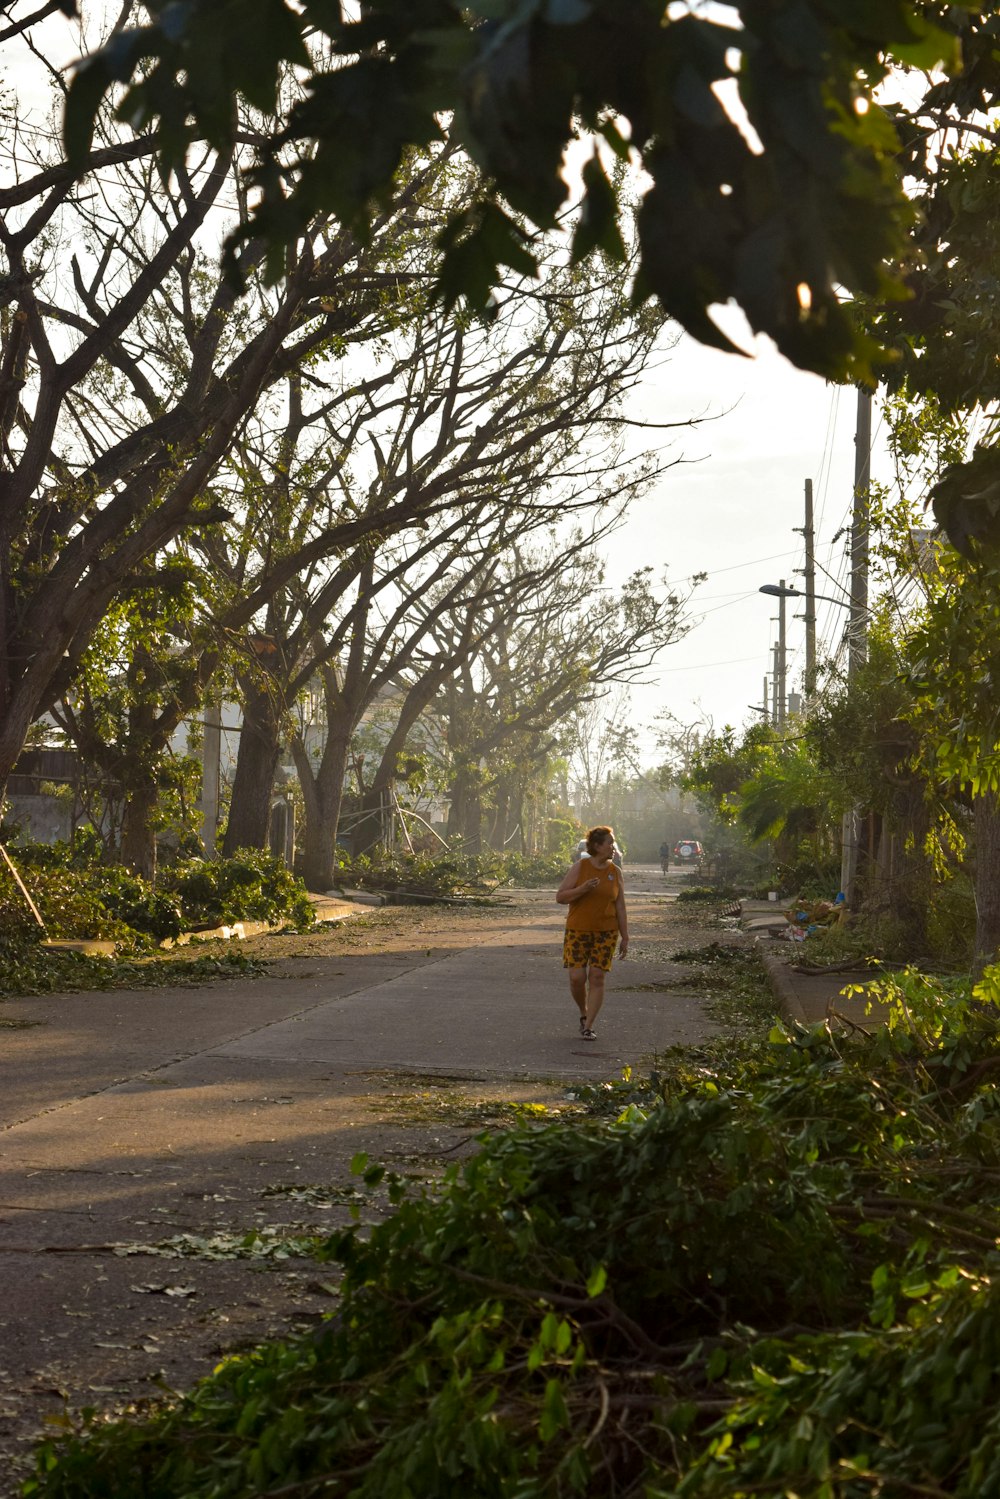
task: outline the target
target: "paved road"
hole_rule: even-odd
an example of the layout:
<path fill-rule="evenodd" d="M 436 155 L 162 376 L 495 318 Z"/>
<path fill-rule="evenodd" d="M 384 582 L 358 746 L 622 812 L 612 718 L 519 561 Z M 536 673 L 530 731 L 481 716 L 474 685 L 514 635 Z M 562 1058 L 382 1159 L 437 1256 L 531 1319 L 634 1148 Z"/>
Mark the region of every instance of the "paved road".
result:
<path fill-rule="evenodd" d="M 226 1079 L 238 1091 L 242 1072 L 372 1068 L 491 1077 L 604 1078 L 670 1044 L 693 1042 L 709 1030 L 699 996 L 646 987 L 677 980 L 683 970 L 656 950 L 657 919 L 672 902 L 671 887 L 656 870 L 629 871 L 634 957 L 615 969 L 596 1044 L 584 1044 L 576 1033 L 576 1012 L 568 996 L 559 954 L 564 914 L 547 892 L 513 892 L 510 923 L 463 938 L 461 946 L 423 948 L 417 935 L 409 949 L 342 954 L 285 965 L 278 977 L 195 988 L 38 997 L 5 1003 L 2 1017 L 27 1029 L 0 1031 L 0 1127 L 6 1127 L 5 1153 L 35 1118 L 92 1096 L 168 1086 L 175 1080 L 218 1089 Z M 105 1114 L 104 1102 L 86 1105 Z"/>
<path fill-rule="evenodd" d="M 677 886 L 653 869 L 629 871 L 634 960 L 617 966 L 595 1043 L 582 1042 L 559 957 L 564 914 L 548 892 L 515 892 L 499 923 L 447 939 L 419 932 L 388 950 L 372 946 L 284 961 L 270 977 L 190 989 L 48 996 L 0 1005 L 0 1245 L 6 1289 L 0 1324 L 0 1444 L 5 1420 L 14 1439 L 65 1397 L 74 1405 L 130 1398 L 161 1374 L 185 1384 L 241 1336 L 258 1337 L 318 1311 L 294 1269 L 263 1295 L 260 1266 L 116 1257 L 104 1246 L 302 1221 L 291 1189 L 349 1180 L 348 1163 L 356 1150 L 413 1163 L 413 1121 L 391 1113 L 396 1094 L 437 1098 L 442 1088 L 498 1097 L 559 1098 L 569 1082 L 609 1080 L 672 1044 L 695 1043 L 716 1029 L 672 951 L 707 940 L 704 931 L 685 930 L 669 893 Z M 470 1134 L 452 1121 L 430 1129 L 427 1148 L 449 1149 Z M 193 1293 L 168 1301 L 157 1283 L 185 1283 Z"/>

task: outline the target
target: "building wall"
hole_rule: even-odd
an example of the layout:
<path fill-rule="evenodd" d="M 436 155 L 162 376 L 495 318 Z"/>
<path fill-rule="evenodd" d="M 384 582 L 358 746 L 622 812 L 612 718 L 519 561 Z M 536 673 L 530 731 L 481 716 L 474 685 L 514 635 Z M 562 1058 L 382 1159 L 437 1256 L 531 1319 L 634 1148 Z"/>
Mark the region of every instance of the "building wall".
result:
<path fill-rule="evenodd" d="M 8 794 L 9 810 L 6 817 L 7 822 L 19 826 L 22 841 L 50 844 L 60 841 L 69 841 L 73 830 L 73 804 L 69 799 L 57 797 L 50 794 Z"/>

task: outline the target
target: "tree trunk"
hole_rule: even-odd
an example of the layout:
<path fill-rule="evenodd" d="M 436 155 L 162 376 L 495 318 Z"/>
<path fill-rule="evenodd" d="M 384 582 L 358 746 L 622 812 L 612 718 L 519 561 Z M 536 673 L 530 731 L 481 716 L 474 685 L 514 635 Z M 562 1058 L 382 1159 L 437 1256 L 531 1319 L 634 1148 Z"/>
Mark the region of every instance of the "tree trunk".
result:
<path fill-rule="evenodd" d="M 244 690 L 244 714 L 228 821 L 223 844 L 223 857 L 230 858 L 241 848 L 262 849 L 268 846 L 272 794 L 280 750 L 281 708 L 274 691 L 251 687 Z"/>
<path fill-rule="evenodd" d="M 449 840 L 464 836 L 467 813 L 467 801 L 471 788 L 471 779 L 462 768 L 457 768 L 449 791 L 449 806 L 447 826 L 447 836 Z"/>
<path fill-rule="evenodd" d="M 363 850 L 373 847 L 383 839 L 385 826 L 385 812 L 396 777 L 399 759 L 405 749 L 410 732 L 422 713 L 435 696 L 444 673 L 429 673 L 406 694 L 399 718 L 387 742 L 378 767 L 368 789 L 362 796 L 361 807 L 363 814 L 354 828 L 353 848 Z"/>
<path fill-rule="evenodd" d="M 495 794 L 495 816 L 490 837 L 490 845 L 495 851 L 503 852 L 508 837 L 509 823 L 510 791 L 505 784 L 497 788 Z"/>
<path fill-rule="evenodd" d="M 973 804 L 975 837 L 975 887 L 977 914 L 973 975 L 978 978 L 985 967 L 996 961 L 1000 947 L 1000 801 L 994 792 L 975 797 Z"/>
<path fill-rule="evenodd" d="M 140 688 L 153 674 L 154 664 L 148 648 L 140 644 L 135 649 L 128 667 L 127 680 L 138 688 L 128 711 L 128 742 L 130 749 L 115 768 L 124 793 L 124 806 L 119 857 L 125 867 L 152 882 L 156 872 L 156 839 L 154 822 L 158 801 L 157 767 L 169 735 L 157 734 L 158 703 Z"/>
<path fill-rule="evenodd" d="M 525 824 L 525 795 L 523 783 L 518 785 L 512 798 L 509 816 L 514 823 L 513 850 L 523 853 L 527 852 L 527 848 Z"/>
<path fill-rule="evenodd" d="M 934 885 L 933 870 L 925 847 L 930 824 L 923 783 L 900 784 L 890 829 L 883 825 L 876 858 L 866 872 L 863 911 L 874 918 L 889 917 L 899 928 L 900 949 L 913 955 L 926 951 L 928 909 Z"/>
<path fill-rule="evenodd" d="M 470 784 L 465 802 L 465 812 L 462 831 L 463 843 L 463 852 L 472 855 L 478 855 L 482 849 L 482 826 L 483 818 L 481 789 L 478 780 Z"/>
<path fill-rule="evenodd" d="M 153 882 L 156 874 L 156 842 L 154 820 L 158 802 L 158 791 L 155 781 L 148 781 L 140 785 L 126 787 L 120 851 L 120 860 L 123 865 L 144 879 Z"/>
<path fill-rule="evenodd" d="M 355 851 L 368 852 L 382 843 L 385 827 L 385 811 L 389 793 L 378 789 L 367 789 L 361 799 L 361 813 L 352 829 L 352 847 Z"/>
<path fill-rule="evenodd" d="M 482 848 L 482 799 L 478 767 L 470 769 L 460 766 L 456 769 L 449 796 L 448 838 L 460 837 L 463 843 L 463 853 L 477 854 Z"/>
<path fill-rule="evenodd" d="M 305 822 L 302 859 L 302 874 L 308 890 L 319 893 L 329 890 L 335 882 L 335 850 L 343 797 L 344 780 L 349 757 L 351 730 L 349 724 L 337 725 L 331 724 L 321 759 L 314 772 L 301 745 L 297 742 L 293 744 L 293 752 L 304 794 Z"/>

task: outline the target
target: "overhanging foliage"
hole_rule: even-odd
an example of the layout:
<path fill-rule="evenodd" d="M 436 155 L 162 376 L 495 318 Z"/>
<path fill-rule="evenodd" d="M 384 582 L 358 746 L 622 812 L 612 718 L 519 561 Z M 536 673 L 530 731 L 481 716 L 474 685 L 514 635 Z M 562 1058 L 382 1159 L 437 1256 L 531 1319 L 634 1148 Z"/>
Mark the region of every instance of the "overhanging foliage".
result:
<path fill-rule="evenodd" d="M 364 237 L 409 151 L 450 137 L 480 166 L 486 182 L 476 201 L 454 213 L 442 231 L 438 292 L 449 305 L 462 296 L 485 311 L 505 270 L 531 275 L 536 265 L 535 233 L 557 227 L 571 197 L 563 174 L 564 150 L 584 134 L 590 142 L 571 254 L 625 257 L 624 205 L 640 168 L 648 184 L 637 221 L 642 265 L 635 295 L 652 296 L 696 337 L 720 348 L 734 347 L 711 316 L 710 306 L 732 299 L 794 362 L 833 377 L 869 378 L 878 347 L 853 320 L 842 292 L 884 299 L 903 294 L 899 274 L 886 268 L 902 256 L 909 211 L 896 170 L 899 137 L 884 111 L 866 105 L 893 57 L 915 67 L 959 66 L 963 6 L 943 8 L 905 0 L 847 4 L 834 0 L 737 0 L 732 22 L 646 0 L 371 0 L 354 19 L 324 0 L 293 6 L 280 0 L 196 0 L 188 5 L 153 3 L 151 24 L 119 31 L 79 67 L 69 90 L 64 134 L 72 165 L 85 170 L 93 120 L 108 90 L 125 87 L 117 112 L 136 129 L 157 129 L 161 167 L 173 171 L 197 138 L 228 154 L 236 137 L 238 100 L 278 117 L 274 134 L 261 140 L 253 182 L 260 198 L 238 240 L 264 238 L 272 279 L 285 273 L 285 247 L 317 213 L 330 211 Z M 309 94 L 282 116 L 281 76 L 289 65 L 309 72 Z M 316 38 L 328 45 L 330 63 L 316 63 Z M 729 87 L 739 99 L 735 115 L 722 102 Z"/>

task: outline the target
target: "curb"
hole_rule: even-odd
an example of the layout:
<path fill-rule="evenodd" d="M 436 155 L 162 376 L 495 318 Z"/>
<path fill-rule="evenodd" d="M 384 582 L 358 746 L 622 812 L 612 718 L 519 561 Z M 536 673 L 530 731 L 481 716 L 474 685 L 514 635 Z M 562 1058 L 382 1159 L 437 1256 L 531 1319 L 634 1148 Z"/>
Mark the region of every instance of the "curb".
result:
<path fill-rule="evenodd" d="M 170 950 L 209 941 L 229 941 L 234 939 L 241 940 L 271 932 L 278 932 L 284 929 L 284 923 L 275 924 L 247 919 L 209 929 L 182 932 L 175 938 L 165 938 L 158 944 L 162 950 Z"/>
<path fill-rule="evenodd" d="M 286 930 L 286 922 L 271 923 L 248 919 L 244 919 L 207 930 L 183 932 L 176 938 L 166 938 L 158 944 L 164 951 L 208 941 L 221 941 L 242 940 L 270 933 L 279 933 Z M 335 924 L 361 914 L 365 906 L 359 907 L 344 900 L 311 895 L 317 925 Z"/>
<path fill-rule="evenodd" d="M 758 955 L 767 973 L 781 1010 L 787 1018 L 805 1026 L 810 1024 L 797 995 L 786 964 L 779 959 L 758 951 Z"/>

